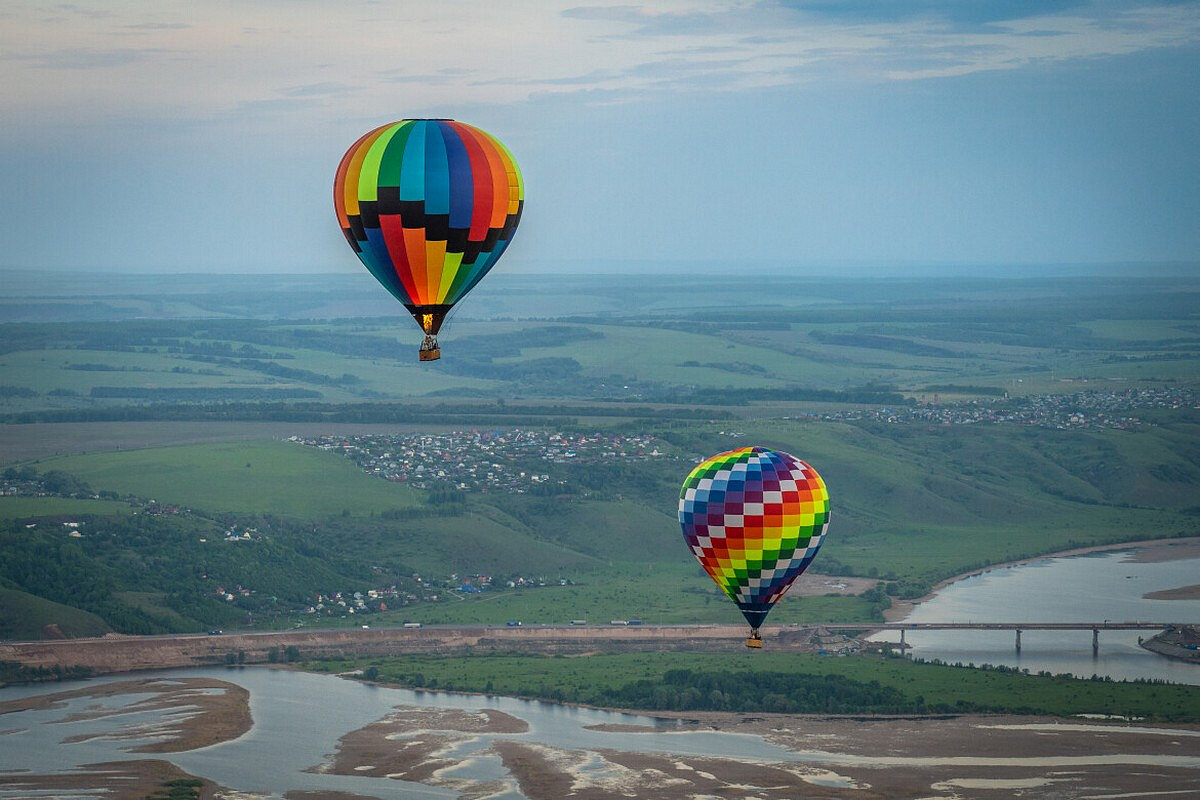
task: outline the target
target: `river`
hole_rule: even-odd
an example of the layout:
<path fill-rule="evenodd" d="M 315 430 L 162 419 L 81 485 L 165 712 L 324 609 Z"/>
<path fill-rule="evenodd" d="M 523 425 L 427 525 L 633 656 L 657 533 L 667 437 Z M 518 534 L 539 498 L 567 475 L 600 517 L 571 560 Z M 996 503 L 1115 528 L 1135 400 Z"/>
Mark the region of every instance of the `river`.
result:
<path fill-rule="evenodd" d="M 527 761 L 549 753 L 551 783 L 559 776 L 591 797 L 797 797 L 816 787 L 840 790 L 840 796 L 961 797 L 972 787 L 1001 792 L 1019 789 L 1027 796 L 1091 797 L 1099 786 L 1127 797 L 1130 790 L 1200 791 L 1200 731 L 987 718 L 867 722 L 788 717 L 755 722 L 741 715 L 690 727 L 674 720 L 491 696 L 447 694 L 378 687 L 326 675 L 257 668 L 202 668 L 154 673 L 155 678 L 217 678 L 249 689 L 253 729 L 234 740 L 162 757 L 186 771 L 235 790 L 228 798 L 300 796 L 303 791 L 407 800 L 462 797 L 517 800 L 558 796 L 553 788 L 532 794 L 510 748 Z M 1144 593 L 1196 583 L 1200 559 L 1140 562 L 1131 550 L 1040 560 L 957 581 L 914 609 L 911 621 L 1080 621 L 1150 619 L 1187 621 L 1200 619 L 1200 600 L 1143 600 Z M 186 724 L 187 708 L 130 708 L 147 694 L 76 697 L 57 707 L 25 710 L 0 716 L 0 799 L 35 797 L 100 797 L 96 791 L 48 792 L 2 786 L 4 777 L 61 772 L 79 765 L 139 758 L 129 748 L 153 740 L 162 721 Z M 1172 661 L 1137 647 L 1137 632 L 1101 632 L 1100 655 L 1092 657 L 1090 631 L 1024 633 L 1022 654 L 1014 653 L 1011 632 L 909 632 L 917 657 L 1126 678 L 1157 678 L 1200 685 L 1200 666 Z M 390 777 L 311 771 L 337 750 L 340 736 L 375 722 L 395 707 L 498 710 L 528 724 L 528 730 L 452 735 L 435 755 L 444 762 L 420 782 Z M 84 682 L 0 688 L 0 702 L 129 679 L 125 674 Z M 399 748 L 442 733 L 416 728 L 385 738 Z M 747 785 L 745 776 L 768 772 L 770 779 Z M 122 709 L 120 716 L 96 717 L 105 707 Z M 644 782 L 670 780 L 650 791 Z M 372 760 L 353 770 L 371 770 Z"/>
<path fill-rule="evenodd" d="M 1200 583 L 1200 558 L 1162 561 L 1139 561 L 1135 549 L 1042 559 L 989 571 L 954 582 L 914 608 L 902 622 L 1047 622 L 1154 621 L 1200 623 L 1200 600 L 1153 600 L 1142 597 L 1146 593 Z M 1160 679 L 1178 683 L 1200 684 L 1200 665 L 1168 659 L 1138 646 L 1138 636 L 1150 637 L 1154 631 L 1101 631 L 1099 652 L 1093 655 L 1091 631 L 1023 631 L 1020 654 L 1015 651 L 1015 634 L 1011 631 L 907 631 L 905 638 L 913 657 L 950 663 L 1008 665 L 1035 672 L 1068 673 L 1083 677 L 1097 675 L 1120 679 Z M 873 638 L 896 641 L 899 634 L 890 631 Z"/>

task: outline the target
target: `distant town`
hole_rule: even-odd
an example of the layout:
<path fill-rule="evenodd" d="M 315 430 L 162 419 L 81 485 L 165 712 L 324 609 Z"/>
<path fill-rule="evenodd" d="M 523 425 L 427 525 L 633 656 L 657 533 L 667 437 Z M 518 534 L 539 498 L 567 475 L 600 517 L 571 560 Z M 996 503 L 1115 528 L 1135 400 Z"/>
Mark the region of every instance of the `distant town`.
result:
<path fill-rule="evenodd" d="M 367 473 L 422 489 L 450 488 L 462 491 L 523 493 L 566 483 L 556 465 L 582 465 L 625 461 L 682 460 L 680 456 L 663 452 L 655 437 L 649 434 L 575 433 L 513 429 L 504 431 L 460 431 L 438 434 L 393 434 L 389 435 L 290 437 L 291 441 L 339 453 L 352 460 Z"/>
<path fill-rule="evenodd" d="M 1122 391 L 1092 391 L 1061 395 L 1050 394 L 992 398 L 944 404 L 934 394 L 933 402 L 904 407 L 856 409 L 813 415 L 828 421 L 851 421 L 870 420 L 894 424 L 917 423 L 952 425 L 985 424 L 1015 424 L 1058 429 L 1079 428 L 1129 429 L 1145 422 L 1133 412 L 1141 410 L 1195 408 L 1200 402 L 1195 389 L 1188 387 L 1130 389 Z"/>

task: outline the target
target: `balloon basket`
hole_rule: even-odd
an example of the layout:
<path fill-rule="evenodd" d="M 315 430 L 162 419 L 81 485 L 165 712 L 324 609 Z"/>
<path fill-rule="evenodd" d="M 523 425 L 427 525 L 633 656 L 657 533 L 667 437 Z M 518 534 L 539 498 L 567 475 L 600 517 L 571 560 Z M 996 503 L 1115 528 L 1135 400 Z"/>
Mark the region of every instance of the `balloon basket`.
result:
<path fill-rule="evenodd" d="M 762 639 L 755 637 L 748 637 L 744 645 L 749 648 L 760 649 L 762 648 Z"/>
<path fill-rule="evenodd" d="M 426 335 L 424 341 L 419 350 L 419 360 L 423 362 L 436 360 L 440 359 L 440 348 L 435 335 Z"/>

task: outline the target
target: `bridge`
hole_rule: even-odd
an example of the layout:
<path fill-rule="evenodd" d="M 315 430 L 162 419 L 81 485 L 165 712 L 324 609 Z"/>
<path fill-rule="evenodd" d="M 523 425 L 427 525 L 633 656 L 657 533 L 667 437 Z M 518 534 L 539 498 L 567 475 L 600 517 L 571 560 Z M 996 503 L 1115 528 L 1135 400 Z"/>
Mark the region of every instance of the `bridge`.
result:
<path fill-rule="evenodd" d="M 820 626 L 828 630 L 841 632 L 869 630 L 900 630 L 900 647 L 906 647 L 905 634 L 907 630 L 1015 630 L 1015 650 L 1020 653 L 1022 630 L 1091 630 L 1093 652 L 1099 652 L 1099 631 L 1104 630 L 1150 630 L 1159 631 L 1174 627 L 1181 627 L 1187 623 L 1140 621 L 1119 621 L 1105 620 L 1101 622 L 909 622 L 862 624 L 828 624 Z"/>

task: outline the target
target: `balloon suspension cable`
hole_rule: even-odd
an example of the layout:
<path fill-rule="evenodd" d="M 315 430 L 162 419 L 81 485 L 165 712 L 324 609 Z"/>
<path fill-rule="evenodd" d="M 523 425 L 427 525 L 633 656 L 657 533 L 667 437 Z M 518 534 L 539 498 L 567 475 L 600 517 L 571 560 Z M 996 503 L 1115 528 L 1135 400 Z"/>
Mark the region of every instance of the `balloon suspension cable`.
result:
<path fill-rule="evenodd" d="M 430 334 L 425 336 L 424 340 L 419 350 L 419 361 L 430 361 L 440 359 L 440 348 L 437 339 L 435 335 Z"/>
<path fill-rule="evenodd" d="M 751 634 L 746 641 L 746 647 L 753 648 L 762 648 L 762 641 L 758 627 L 751 628 Z"/>

